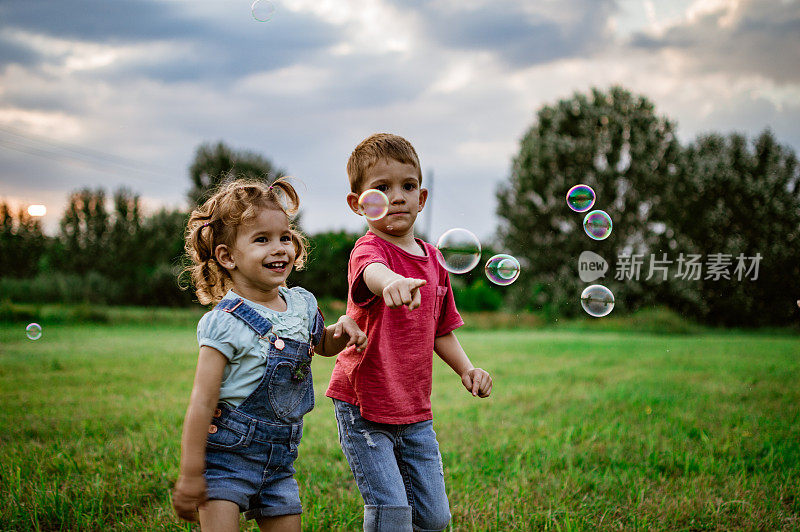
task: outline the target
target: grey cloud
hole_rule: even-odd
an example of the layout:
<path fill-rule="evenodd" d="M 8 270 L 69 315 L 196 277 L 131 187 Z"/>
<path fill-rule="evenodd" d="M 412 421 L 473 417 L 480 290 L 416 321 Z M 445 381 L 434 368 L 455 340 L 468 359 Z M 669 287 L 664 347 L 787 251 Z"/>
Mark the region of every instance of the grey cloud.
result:
<path fill-rule="evenodd" d="M 607 29 L 607 20 L 617 9 L 615 0 L 574 0 L 569 2 L 560 2 L 560 12 L 541 10 L 537 13 L 530 13 L 517 3 L 510 4 L 495 2 L 475 8 L 464 8 L 454 11 L 431 7 L 423 7 L 422 16 L 429 37 L 450 48 L 470 50 L 488 50 L 496 52 L 501 59 L 513 67 L 523 67 L 596 51 L 612 39 Z"/>
<path fill-rule="evenodd" d="M 339 74 L 320 90 L 317 96 L 320 105 L 325 108 L 349 109 L 378 107 L 401 102 L 410 102 L 427 88 L 433 73 L 430 65 L 422 57 L 402 60 L 398 57 L 371 58 L 360 55 L 353 55 L 341 59 L 331 66 Z"/>
<path fill-rule="evenodd" d="M 195 17 L 190 2 L 119 1 L 99 0 L 25 2 L 20 0 L 11 0 L 0 5 L 0 15 L 5 27 L 58 38 L 109 44 L 173 43 L 182 52 L 162 57 L 151 57 L 138 64 L 113 65 L 96 71 L 95 75 L 105 80 L 130 77 L 147 77 L 166 82 L 203 80 L 227 84 L 234 78 L 252 73 L 283 67 L 314 55 L 339 41 L 341 30 L 314 17 L 282 11 L 269 23 L 260 23 L 252 19 L 247 2 L 238 5 L 238 9 L 223 10 L 217 17 Z M 19 44 L 5 42 L 0 57 L 0 67 L 13 63 L 36 67 L 53 60 Z M 91 71 L 82 75 L 93 76 Z"/>
<path fill-rule="evenodd" d="M 37 54 L 31 50 L 16 43 L 8 41 L 0 36 L 0 67 L 10 63 L 27 64 L 36 61 Z"/>
<path fill-rule="evenodd" d="M 727 15 L 723 12 L 711 13 L 698 18 L 694 21 L 671 27 L 661 36 L 641 33 L 634 35 L 630 43 L 631 47 L 651 50 L 670 49 L 682 50 L 693 59 L 697 68 L 703 71 L 724 71 L 747 74 L 760 74 L 779 82 L 795 82 L 800 80 L 800 2 L 793 0 L 786 1 L 764 0 L 743 0 L 731 25 L 720 24 L 720 20 Z"/>
<path fill-rule="evenodd" d="M 0 16 L 7 27 L 14 27 L 63 38 L 81 39 L 99 42 L 135 41 L 147 39 L 188 36 L 196 32 L 202 25 L 193 21 L 177 8 L 177 3 L 146 1 L 72 0 L 68 1 L 56 0 L 5 0 L 0 7 Z"/>

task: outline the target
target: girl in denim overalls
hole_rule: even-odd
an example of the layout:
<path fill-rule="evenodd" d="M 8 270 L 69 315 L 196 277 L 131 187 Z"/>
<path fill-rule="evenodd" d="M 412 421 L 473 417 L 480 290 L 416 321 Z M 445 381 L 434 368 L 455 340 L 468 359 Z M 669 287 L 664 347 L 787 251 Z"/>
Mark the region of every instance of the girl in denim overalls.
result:
<path fill-rule="evenodd" d="M 186 236 L 186 249 L 193 262 L 189 269 L 201 304 L 217 303 L 198 323 L 199 358 L 193 387 L 183 429 L 180 473 L 173 495 L 173 505 L 180 518 L 200 522 L 203 532 L 238 530 L 239 512 L 257 521 L 260 530 L 301 530 L 301 506 L 293 465 L 302 433 L 302 416 L 313 408 L 314 402 L 310 365 L 312 353 L 332 356 L 351 344 L 363 349 L 367 338 L 350 317 L 342 316 L 337 323 L 325 328 L 313 294 L 299 287 L 288 289 L 285 282 L 292 268 L 301 268 L 306 257 L 305 237 L 293 228 L 288 217 L 296 212 L 300 201 L 294 189 L 284 178 L 269 186 L 259 182 L 235 181 L 224 186 L 190 215 Z"/>

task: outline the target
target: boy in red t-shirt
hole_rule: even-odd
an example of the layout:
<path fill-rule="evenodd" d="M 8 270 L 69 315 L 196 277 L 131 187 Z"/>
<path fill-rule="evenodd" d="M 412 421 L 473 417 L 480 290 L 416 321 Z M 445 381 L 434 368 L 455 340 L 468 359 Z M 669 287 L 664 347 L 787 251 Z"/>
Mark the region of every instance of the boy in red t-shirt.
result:
<path fill-rule="evenodd" d="M 351 189 L 346 202 L 355 213 L 362 214 L 357 201 L 363 191 L 374 188 L 385 193 L 389 200 L 388 213 L 380 220 L 368 221 L 369 232 L 357 241 L 349 260 L 347 312 L 370 339 L 364 352 L 349 348 L 338 355 L 326 395 L 333 398 L 341 444 L 365 503 L 364 531 L 442 530 L 449 524 L 450 515 L 439 448 L 433 428 L 430 397 L 432 381 L 432 355 L 434 351 L 460 376 L 464 387 L 476 397 L 489 397 L 493 382 L 486 370 L 474 368 L 452 331 L 464 323 L 456 309 L 447 271 L 438 263 L 435 246 L 414 237 L 414 223 L 427 198 L 427 190 L 421 187 L 422 177 L 418 157 L 412 145 L 400 136 L 377 133 L 360 142 L 346 163 Z"/>

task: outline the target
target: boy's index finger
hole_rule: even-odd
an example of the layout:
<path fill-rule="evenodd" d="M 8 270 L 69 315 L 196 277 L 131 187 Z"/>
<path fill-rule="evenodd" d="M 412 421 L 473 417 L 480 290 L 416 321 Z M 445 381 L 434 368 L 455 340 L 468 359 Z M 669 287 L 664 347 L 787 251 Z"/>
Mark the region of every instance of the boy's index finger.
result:
<path fill-rule="evenodd" d="M 411 278 L 411 279 L 410 287 L 412 290 L 418 288 L 427 284 L 427 280 L 421 279 Z"/>

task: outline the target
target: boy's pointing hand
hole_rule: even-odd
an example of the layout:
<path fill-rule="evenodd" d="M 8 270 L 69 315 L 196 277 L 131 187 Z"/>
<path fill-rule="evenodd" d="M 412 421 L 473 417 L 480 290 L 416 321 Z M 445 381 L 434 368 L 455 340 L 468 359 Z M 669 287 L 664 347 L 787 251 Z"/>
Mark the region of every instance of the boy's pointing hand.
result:
<path fill-rule="evenodd" d="M 406 305 L 410 311 L 418 308 L 421 304 L 421 293 L 419 288 L 425 285 L 427 281 L 420 279 L 401 277 L 389 283 L 383 290 L 383 298 L 386 305 L 390 308 L 396 308 Z"/>

